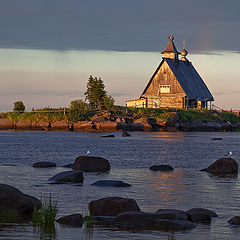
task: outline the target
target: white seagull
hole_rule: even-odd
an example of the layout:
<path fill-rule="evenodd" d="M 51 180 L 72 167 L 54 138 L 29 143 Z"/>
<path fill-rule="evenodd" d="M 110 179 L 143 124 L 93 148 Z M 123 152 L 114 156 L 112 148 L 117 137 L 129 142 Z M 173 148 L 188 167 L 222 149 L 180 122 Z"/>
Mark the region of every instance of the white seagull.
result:
<path fill-rule="evenodd" d="M 90 153 L 90 151 L 88 151 L 87 150 L 86 155 L 89 155 Z"/>
<path fill-rule="evenodd" d="M 232 152 L 227 152 L 229 153 L 224 156 L 229 157 L 232 155 Z"/>

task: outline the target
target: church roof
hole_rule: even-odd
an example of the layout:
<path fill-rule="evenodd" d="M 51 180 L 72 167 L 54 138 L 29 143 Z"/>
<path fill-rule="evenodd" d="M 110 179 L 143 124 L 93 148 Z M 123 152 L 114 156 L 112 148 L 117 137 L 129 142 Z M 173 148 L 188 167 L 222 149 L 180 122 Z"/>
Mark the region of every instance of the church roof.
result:
<path fill-rule="evenodd" d="M 163 59 L 150 80 L 148 84 L 144 90 L 141 96 L 143 96 L 146 92 L 152 81 L 163 63 L 165 60 L 168 65 L 182 88 L 189 99 L 195 99 L 201 101 L 213 101 L 214 99 L 212 95 L 208 89 L 206 85 L 198 73 L 193 66 L 191 62 L 187 61 L 176 60 L 168 58 L 163 58 Z"/>
<path fill-rule="evenodd" d="M 172 53 L 170 52 L 176 53 L 180 54 L 179 53 L 176 48 L 174 42 L 173 43 L 174 38 L 173 36 L 169 36 L 168 39 L 169 41 L 167 45 L 165 50 L 161 52 L 162 54 L 167 53 Z"/>

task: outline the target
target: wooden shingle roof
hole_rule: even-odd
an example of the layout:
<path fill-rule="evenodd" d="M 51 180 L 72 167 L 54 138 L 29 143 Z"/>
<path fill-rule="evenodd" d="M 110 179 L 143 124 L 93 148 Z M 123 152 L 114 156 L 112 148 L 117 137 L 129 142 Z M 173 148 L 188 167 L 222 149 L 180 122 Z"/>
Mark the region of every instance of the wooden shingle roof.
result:
<path fill-rule="evenodd" d="M 142 97 L 143 97 L 155 76 L 158 72 L 160 68 L 164 61 L 166 61 L 166 62 L 176 78 L 182 88 L 189 99 L 195 99 L 201 101 L 213 101 L 214 99 L 212 95 L 208 89 L 206 85 L 194 67 L 191 62 L 178 60 L 167 58 L 163 58 L 163 59 L 154 73 L 143 92 L 141 96 Z"/>

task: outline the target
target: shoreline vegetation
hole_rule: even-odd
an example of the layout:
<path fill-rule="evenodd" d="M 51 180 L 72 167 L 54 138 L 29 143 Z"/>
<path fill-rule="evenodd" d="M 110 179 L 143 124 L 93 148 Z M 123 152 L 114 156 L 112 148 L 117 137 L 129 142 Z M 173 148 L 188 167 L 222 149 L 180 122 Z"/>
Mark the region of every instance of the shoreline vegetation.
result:
<path fill-rule="evenodd" d="M 113 106 L 109 109 L 101 110 L 94 110 L 90 108 L 81 100 L 76 100 L 71 103 L 71 107 L 67 109 L 55 109 L 49 108 L 39 109 L 31 112 L 17 111 L 2 113 L 0 113 L 0 130 L 32 130 L 55 131 L 105 132 L 122 131 L 240 131 L 240 117 L 230 112 L 220 112 L 215 110 L 197 109 L 180 110 L 178 109 L 158 109 L 136 108 L 130 108 L 118 106 Z"/>
<path fill-rule="evenodd" d="M 114 105 L 115 100 L 105 90 L 105 86 L 102 79 L 90 75 L 87 84 L 87 88 L 85 94 L 85 101 L 81 99 L 72 101 L 69 108 L 54 109 L 49 107 L 41 109 L 34 110 L 30 112 L 25 112 L 25 106 L 21 100 L 14 103 L 14 111 L 10 112 L 0 113 L 0 130 L 36 130 L 59 131 L 74 131 L 97 132 L 132 131 L 240 131 L 240 118 L 231 112 L 192 108 L 184 110 L 169 108 L 133 108 Z"/>

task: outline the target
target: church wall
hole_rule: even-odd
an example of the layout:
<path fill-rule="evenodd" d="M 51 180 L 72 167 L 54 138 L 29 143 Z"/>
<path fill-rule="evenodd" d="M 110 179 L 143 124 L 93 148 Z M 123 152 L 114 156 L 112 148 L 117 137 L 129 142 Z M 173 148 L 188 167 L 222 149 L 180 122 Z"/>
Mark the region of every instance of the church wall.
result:
<path fill-rule="evenodd" d="M 183 99 L 186 95 L 173 73 L 166 62 L 164 61 L 156 75 L 154 77 L 152 81 L 144 95 L 141 96 L 147 97 L 148 107 L 155 107 L 153 106 L 160 107 L 183 108 L 184 104 L 184 100 Z M 165 92 L 161 94 L 160 86 L 170 86 L 169 91 L 169 93 Z"/>

